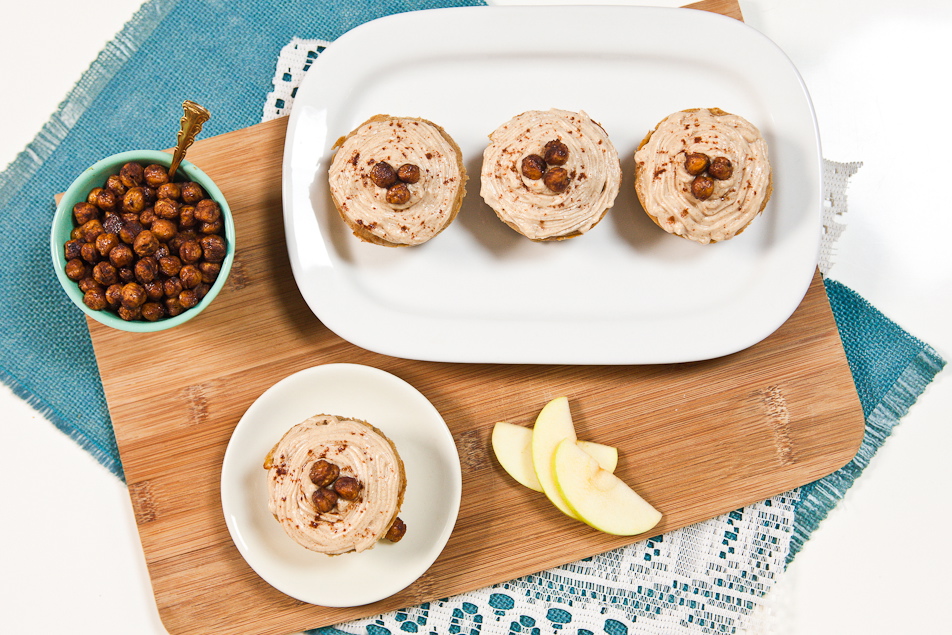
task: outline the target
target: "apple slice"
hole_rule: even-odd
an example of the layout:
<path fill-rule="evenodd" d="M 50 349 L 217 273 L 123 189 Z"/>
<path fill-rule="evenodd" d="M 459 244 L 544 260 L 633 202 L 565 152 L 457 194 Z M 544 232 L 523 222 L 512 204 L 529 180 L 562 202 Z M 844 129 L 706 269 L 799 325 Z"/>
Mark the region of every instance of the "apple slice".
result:
<path fill-rule="evenodd" d="M 494 426 L 492 434 L 492 447 L 499 463 L 510 476 L 519 483 L 537 492 L 543 492 L 542 487 L 534 471 L 531 447 L 533 432 L 531 428 L 506 422 L 498 422 Z M 613 473 L 617 465 L 618 455 L 617 448 L 589 441 L 579 440 L 578 445 L 596 460 L 603 469 Z"/>
<path fill-rule="evenodd" d="M 554 468 L 554 454 L 559 444 L 566 441 L 576 448 L 577 437 L 572 418 L 567 397 L 559 397 L 548 402 L 537 417 L 533 430 L 531 448 L 533 467 L 543 492 L 560 511 L 573 518 L 581 520 L 571 509 L 560 493 L 556 484 Z"/>
<path fill-rule="evenodd" d="M 555 483 L 562 499 L 580 520 L 599 530 L 610 534 L 630 536 L 647 532 L 659 522 L 662 515 L 617 476 L 601 468 L 593 458 L 582 450 L 572 440 L 565 438 L 557 445 L 553 462 Z"/>

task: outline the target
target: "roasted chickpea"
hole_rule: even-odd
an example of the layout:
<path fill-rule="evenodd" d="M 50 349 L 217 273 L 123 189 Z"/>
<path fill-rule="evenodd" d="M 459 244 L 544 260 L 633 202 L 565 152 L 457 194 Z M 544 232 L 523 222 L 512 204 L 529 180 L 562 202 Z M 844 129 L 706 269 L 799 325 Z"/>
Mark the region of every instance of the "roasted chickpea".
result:
<path fill-rule="evenodd" d="M 87 202 L 93 205 L 97 205 L 97 201 L 99 192 L 104 188 L 98 187 L 91 189 L 87 196 Z"/>
<path fill-rule="evenodd" d="M 189 204 L 194 204 L 206 197 L 202 188 L 198 183 L 192 182 L 186 182 L 181 184 L 181 198 L 184 203 Z"/>
<path fill-rule="evenodd" d="M 164 242 L 160 242 L 153 256 L 158 260 L 165 257 L 168 257 L 171 253 L 169 249 L 168 244 Z"/>
<path fill-rule="evenodd" d="M 195 205 L 195 219 L 204 223 L 213 223 L 221 219 L 221 214 L 220 206 L 214 201 L 210 199 L 204 199 Z"/>
<path fill-rule="evenodd" d="M 104 216 L 103 224 L 104 232 L 109 233 L 118 234 L 121 229 L 123 224 L 123 219 L 117 214 L 109 213 Z"/>
<path fill-rule="evenodd" d="M 142 187 L 145 200 L 148 207 L 154 205 L 158 198 L 156 189 L 151 187 L 147 185 L 143 185 Z"/>
<path fill-rule="evenodd" d="M 221 234 L 223 231 L 223 223 L 221 219 L 219 219 L 213 222 L 204 222 L 199 225 L 199 230 L 200 234 L 204 235 Z"/>
<path fill-rule="evenodd" d="M 132 266 L 126 266 L 124 267 L 120 267 L 117 269 L 120 282 L 127 283 L 135 281 L 135 275 L 134 270 Z"/>
<path fill-rule="evenodd" d="M 131 321 L 135 321 L 141 319 L 141 307 L 136 307 L 130 308 L 123 306 L 119 306 L 117 313 L 122 320 Z"/>
<path fill-rule="evenodd" d="M 145 284 L 154 280 L 158 274 L 159 270 L 158 261 L 152 256 L 147 256 L 139 259 L 135 264 L 134 268 L 136 280 L 141 284 Z"/>
<path fill-rule="evenodd" d="M 313 463 L 309 471 L 309 477 L 312 483 L 319 488 L 323 488 L 328 486 L 334 482 L 339 476 L 339 466 L 324 459 L 319 459 Z"/>
<path fill-rule="evenodd" d="M 186 289 L 193 289 L 203 282 L 201 271 L 194 264 L 189 264 L 182 267 L 179 273 L 179 279 L 181 280 L 182 286 Z"/>
<path fill-rule="evenodd" d="M 558 140 L 550 140 L 544 147 L 544 151 L 543 158 L 548 165 L 554 165 L 559 166 L 563 165 L 568 161 L 569 149 L 565 144 Z"/>
<path fill-rule="evenodd" d="M 168 176 L 168 170 L 163 166 L 156 164 L 152 164 L 145 167 L 143 171 L 145 183 L 151 187 L 156 188 L 169 181 Z"/>
<path fill-rule="evenodd" d="M 167 243 L 178 231 L 175 223 L 167 219 L 157 218 L 152 224 L 150 229 L 155 236 L 160 242 Z"/>
<path fill-rule="evenodd" d="M 87 265 L 82 259 L 75 258 L 68 261 L 65 267 L 65 273 L 69 279 L 77 282 L 86 277 L 89 273 L 89 269 Z"/>
<path fill-rule="evenodd" d="M 144 229 L 137 217 L 130 220 L 124 220 L 122 226 L 119 231 L 118 235 L 121 241 L 126 244 L 133 245 L 137 237 Z"/>
<path fill-rule="evenodd" d="M 120 206 L 120 197 L 110 189 L 104 188 L 99 190 L 96 198 L 95 205 L 101 210 L 105 212 L 114 212 L 118 210 Z"/>
<path fill-rule="evenodd" d="M 356 500 L 359 496 L 362 489 L 362 485 L 356 478 L 348 476 L 342 476 L 333 483 L 333 488 L 341 498 L 350 501 Z"/>
<path fill-rule="evenodd" d="M 142 230 L 135 238 L 133 245 L 133 249 L 137 255 L 141 257 L 154 255 L 160 243 L 153 233 L 149 230 Z"/>
<path fill-rule="evenodd" d="M 726 157 L 720 156 L 713 159 L 707 173 L 715 179 L 724 180 L 731 178 L 733 171 L 733 167 L 731 161 Z"/>
<path fill-rule="evenodd" d="M 211 284 L 205 281 L 196 286 L 194 290 L 199 300 L 203 299 L 211 289 Z"/>
<path fill-rule="evenodd" d="M 180 213 L 180 204 L 174 200 L 166 198 L 160 198 L 155 202 L 154 207 L 156 215 L 160 218 L 170 220 L 174 220 L 178 218 Z"/>
<path fill-rule="evenodd" d="M 194 228 L 198 222 L 195 217 L 195 207 L 191 205 L 184 205 L 180 207 L 178 223 L 179 230 L 184 230 Z"/>
<path fill-rule="evenodd" d="M 411 194 L 406 184 L 401 182 L 398 182 L 388 188 L 386 192 L 386 201 L 392 205 L 403 205 L 410 201 Z"/>
<path fill-rule="evenodd" d="M 111 308 L 115 309 L 119 307 L 121 303 L 121 293 L 122 285 L 117 283 L 109 286 L 105 289 L 105 296 L 108 304 Z"/>
<path fill-rule="evenodd" d="M 179 257 L 172 255 L 168 255 L 159 259 L 159 267 L 161 272 L 166 276 L 172 277 L 173 276 L 177 276 L 182 267 L 182 263 Z"/>
<path fill-rule="evenodd" d="M 168 182 L 159 186 L 155 192 L 159 200 L 164 198 L 178 201 L 181 197 L 181 187 L 178 183 L 172 182 Z"/>
<path fill-rule="evenodd" d="M 312 502 L 319 513 L 327 513 L 336 507 L 338 499 L 337 493 L 329 489 L 318 488 L 313 493 L 311 498 Z"/>
<path fill-rule="evenodd" d="M 163 284 L 164 292 L 166 297 L 173 297 L 177 298 L 184 288 L 181 281 L 177 276 L 173 276 L 166 279 Z"/>
<path fill-rule="evenodd" d="M 188 240 L 182 244 L 179 250 L 179 256 L 184 263 L 190 264 L 196 262 L 202 258 L 203 252 L 201 245 L 197 240 L 191 239 L 193 240 Z"/>
<path fill-rule="evenodd" d="M 108 257 L 113 248 L 119 245 L 119 239 L 117 234 L 113 233 L 103 233 L 96 237 L 95 244 L 98 252 L 103 258 Z"/>
<path fill-rule="evenodd" d="M 691 188 L 692 195 L 699 200 L 705 200 L 712 196 L 714 191 L 714 184 L 711 178 L 704 176 L 698 176 L 692 181 Z"/>
<path fill-rule="evenodd" d="M 95 243 L 83 243 L 81 250 L 81 258 L 86 262 L 90 264 L 98 263 L 101 258 L 97 249 Z"/>
<path fill-rule="evenodd" d="M 101 289 L 92 289 L 85 292 L 83 298 L 84 304 L 91 309 L 97 311 L 105 309 L 108 305 L 106 300 L 104 291 Z"/>
<path fill-rule="evenodd" d="M 91 243 L 95 241 L 98 236 L 104 232 L 104 228 L 101 221 L 98 219 L 91 219 L 82 225 L 81 228 L 82 237 L 85 242 Z"/>
<path fill-rule="evenodd" d="M 406 183 L 412 184 L 418 182 L 421 175 L 420 168 L 414 164 L 404 164 L 398 168 L 397 173 L 398 179 Z"/>
<path fill-rule="evenodd" d="M 166 313 L 165 307 L 161 304 L 157 302 L 146 302 L 141 308 L 141 315 L 144 320 L 154 322 L 159 320 L 165 317 Z"/>
<path fill-rule="evenodd" d="M 130 266 L 134 258 L 134 254 L 132 249 L 128 244 L 120 243 L 109 252 L 109 261 L 118 268 Z"/>
<path fill-rule="evenodd" d="M 82 242 L 83 241 L 82 226 L 78 227 L 75 227 L 71 230 L 70 237 L 71 240 L 78 240 Z"/>
<path fill-rule="evenodd" d="M 91 220 L 99 218 L 101 213 L 98 207 L 87 202 L 80 202 L 73 206 L 73 215 L 76 225 L 82 225 Z"/>
<path fill-rule="evenodd" d="M 120 168 L 119 176 L 123 184 L 128 188 L 136 187 L 142 184 L 144 180 L 144 174 L 143 167 L 138 162 L 128 162 Z"/>
<path fill-rule="evenodd" d="M 130 282 L 122 286 L 120 298 L 120 302 L 123 307 L 131 309 L 140 307 L 145 303 L 147 296 L 144 288 L 138 282 Z"/>
<path fill-rule="evenodd" d="M 151 228 L 154 222 L 154 221 L 158 219 L 153 207 L 146 207 L 139 215 L 139 221 L 144 228 L 152 229 Z"/>
<path fill-rule="evenodd" d="M 92 276 L 95 281 L 105 286 L 109 286 L 117 283 L 119 281 L 117 268 L 108 261 L 104 261 L 94 264 L 92 271 Z"/>
<path fill-rule="evenodd" d="M 128 188 L 121 180 L 120 176 L 118 174 L 114 175 L 109 175 L 105 184 L 106 189 L 113 191 L 120 201 L 126 192 L 127 192 Z"/>
<path fill-rule="evenodd" d="M 227 247 L 225 239 L 219 235 L 211 234 L 202 236 L 199 242 L 202 248 L 205 259 L 209 262 L 216 263 L 221 262 L 225 259 L 227 252 Z"/>
<path fill-rule="evenodd" d="M 197 293 L 194 289 L 184 289 L 178 296 L 179 301 L 186 310 L 194 307 L 198 304 L 199 300 Z"/>
<path fill-rule="evenodd" d="M 397 174 L 393 167 L 386 161 L 381 161 L 374 164 L 370 171 L 370 178 L 374 185 L 383 188 L 388 188 L 397 182 Z"/>
<path fill-rule="evenodd" d="M 143 286 L 146 292 L 147 301 L 160 301 L 165 297 L 164 290 L 164 286 L 162 281 L 157 279 L 143 284 Z"/>
<path fill-rule="evenodd" d="M 96 281 L 95 277 L 86 277 L 78 281 L 78 286 L 81 291 L 85 292 L 97 289 L 104 290 L 103 285 Z"/>
<path fill-rule="evenodd" d="M 546 164 L 543 158 L 536 154 L 530 154 L 523 158 L 521 164 L 521 173 L 527 178 L 531 180 L 538 180 L 542 178 L 546 168 Z"/>
<path fill-rule="evenodd" d="M 689 153 L 686 154 L 684 163 L 685 169 L 690 175 L 695 176 L 699 175 L 709 168 L 710 159 L 705 153 Z"/>
<path fill-rule="evenodd" d="M 543 181 L 546 187 L 552 191 L 558 193 L 564 192 L 568 188 L 570 181 L 569 173 L 564 168 L 558 167 L 547 169 L 543 177 Z"/>
<path fill-rule="evenodd" d="M 81 246 L 85 243 L 80 239 L 69 239 L 64 246 L 64 256 L 67 261 L 81 257 Z"/>
<path fill-rule="evenodd" d="M 167 297 L 164 302 L 168 316 L 174 317 L 183 313 L 186 309 L 181 304 L 177 295 L 173 297 Z"/>
<path fill-rule="evenodd" d="M 211 284 L 217 280 L 221 270 L 221 264 L 215 262 L 203 261 L 199 263 L 198 267 L 202 274 L 203 282 Z"/>
<path fill-rule="evenodd" d="M 385 535 L 385 538 L 389 541 L 394 542 L 398 542 L 403 538 L 407 531 L 407 527 L 404 521 L 398 517 L 395 520 Z"/>

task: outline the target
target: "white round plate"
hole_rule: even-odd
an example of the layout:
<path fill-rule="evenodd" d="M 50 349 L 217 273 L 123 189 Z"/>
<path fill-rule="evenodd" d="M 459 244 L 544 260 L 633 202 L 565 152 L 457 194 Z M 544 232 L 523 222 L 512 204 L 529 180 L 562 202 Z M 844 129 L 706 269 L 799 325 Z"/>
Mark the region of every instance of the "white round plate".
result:
<path fill-rule="evenodd" d="M 276 383 L 251 405 L 235 428 L 224 457 L 221 479 L 222 505 L 227 527 L 241 555 L 265 581 L 289 596 L 308 603 L 336 607 L 364 605 L 391 596 L 414 582 L 430 567 L 442 551 L 454 527 L 459 510 L 461 491 L 461 468 L 455 443 L 439 412 L 419 391 L 394 375 L 372 367 L 352 364 L 329 364 L 303 370 Z M 408 525 L 406 536 L 398 543 L 383 541 L 368 551 L 330 557 L 309 551 L 289 538 L 268 510 L 267 473 L 262 464 L 267 453 L 289 428 L 313 415 L 324 413 L 356 418 L 372 423 L 394 442 L 405 464 L 407 488 L 400 516 Z"/>

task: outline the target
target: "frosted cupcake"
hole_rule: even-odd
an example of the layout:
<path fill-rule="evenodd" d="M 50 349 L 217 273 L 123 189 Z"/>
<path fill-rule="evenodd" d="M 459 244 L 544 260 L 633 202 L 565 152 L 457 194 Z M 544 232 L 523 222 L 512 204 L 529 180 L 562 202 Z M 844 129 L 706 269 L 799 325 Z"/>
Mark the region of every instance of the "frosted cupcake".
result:
<path fill-rule="evenodd" d="M 490 143 L 484 151 L 481 175 L 481 196 L 503 222 L 516 231 L 534 241 L 562 240 L 579 236 L 592 229 L 612 206 L 620 188 L 621 170 L 617 153 L 604 129 L 584 112 L 551 109 L 546 111 L 527 111 L 504 123 L 490 135 Z"/>
<path fill-rule="evenodd" d="M 772 194 L 772 174 L 766 142 L 758 129 L 743 117 L 715 108 L 701 108 L 681 111 L 669 115 L 647 134 L 635 153 L 635 189 L 644 210 L 655 223 L 667 232 L 704 244 L 728 240 L 743 232 L 765 208 Z"/>

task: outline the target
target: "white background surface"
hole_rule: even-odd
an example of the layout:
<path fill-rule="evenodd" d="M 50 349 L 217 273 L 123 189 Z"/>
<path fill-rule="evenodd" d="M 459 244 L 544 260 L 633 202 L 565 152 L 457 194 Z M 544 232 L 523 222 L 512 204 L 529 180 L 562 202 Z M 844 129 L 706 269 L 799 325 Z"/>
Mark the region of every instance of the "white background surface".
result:
<path fill-rule="evenodd" d="M 838 0 L 741 0 L 746 21 L 785 49 L 803 76 L 815 103 L 826 159 L 865 162 L 850 186 L 848 223 L 830 276 L 853 288 L 908 331 L 934 346 L 947 359 L 952 359 L 952 251 L 948 246 L 952 217 L 942 164 L 947 142 L 946 110 L 952 101 L 946 50 L 952 34 L 952 5 L 945 0 Z M 947 629 L 948 572 L 952 567 L 946 532 L 950 521 L 952 377 L 948 368 L 926 391 L 845 498 L 812 537 L 769 598 L 750 632 L 786 635 L 937 633 Z M 6 449 L 0 468 L 0 495 L 5 509 L 0 538 L 0 631 L 15 633 L 48 633 L 65 627 L 74 634 L 165 634 L 156 610 L 126 489 L 116 478 L 6 388 L 0 387 L 0 446 Z M 0 167 L 9 163 L 36 134 L 94 58 L 141 4 L 138 0 L 101 0 L 94 10 L 70 0 L 33 0 L 4 6 L 4 37 L 0 39 L 0 105 Z M 674 6 L 676 2 L 644 2 Z"/>

